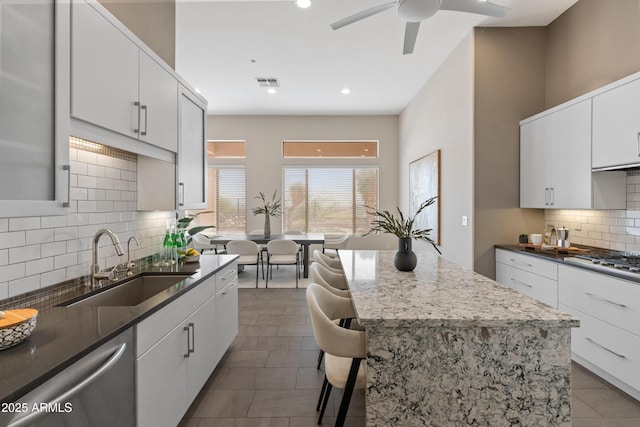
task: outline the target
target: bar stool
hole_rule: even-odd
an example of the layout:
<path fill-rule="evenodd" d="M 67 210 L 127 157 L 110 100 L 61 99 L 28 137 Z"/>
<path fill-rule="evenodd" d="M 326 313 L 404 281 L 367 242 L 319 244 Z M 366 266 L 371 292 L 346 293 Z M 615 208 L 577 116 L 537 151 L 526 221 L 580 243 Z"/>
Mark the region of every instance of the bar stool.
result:
<path fill-rule="evenodd" d="M 334 320 L 356 317 L 350 299 L 340 297 L 333 294 L 319 285 L 312 283 L 307 287 L 306 296 L 315 338 L 318 345 L 325 353 L 325 377 L 317 407 L 320 412 L 317 424 L 321 424 L 332 387 L 344 389 L 343 395 L 335 426 L 342 427 L 344 423 L 354 388 L 364 389 L 366 385 L 366 341 L 365 332 L 346 329 L 335 324 Z"/>

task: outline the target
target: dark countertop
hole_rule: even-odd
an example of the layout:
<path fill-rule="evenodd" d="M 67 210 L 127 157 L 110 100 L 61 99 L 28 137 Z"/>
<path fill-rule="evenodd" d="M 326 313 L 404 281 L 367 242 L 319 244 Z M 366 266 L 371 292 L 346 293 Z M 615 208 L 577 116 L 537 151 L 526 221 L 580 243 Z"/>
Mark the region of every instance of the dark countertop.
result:
<path fill-rule="evenodd" d="M 601 269 L 591 268 L 589 263 L 581 264 L 582 263 L 565 262 L 564 259 L 571 256 L 579 255 L 579 253 L 556 253 L 553 251 L 548 251 L 536 250 L 515 245 L 495 245 L 495 248 L 506 250 L 536 257 L 551 261 L 557 262 L 567 266 L 584 269 L 594 273 L 597 273 L 626 280 L 632 282 L 640 284 L 640 274 L 637 274 L 637 277 L 618 273 L 617 269 L 613 268 L 609 268 L 605 270 Z M 593 248 L 593 252 L 601 251 L 604 249 Z M 615 251 L 604 250 L 609 253 L 617 252 Z"/>
<path fill-rule="evenodd" d="M 235 260 L 238 255 L 205 255 L 200 257 L 200 263 L 186 263 L 170 269 L 149 266 L 137 268 L 136 274 L 152 273 L 175 274 L 191 274 L 190 277 L 134 307 L 54 307 L 38 315 L 36 327 L 28 339 L 14 347 L 0 352 L 0 402 L 13 402 L 104 343 L 152 314 L 190 290 Z"/>

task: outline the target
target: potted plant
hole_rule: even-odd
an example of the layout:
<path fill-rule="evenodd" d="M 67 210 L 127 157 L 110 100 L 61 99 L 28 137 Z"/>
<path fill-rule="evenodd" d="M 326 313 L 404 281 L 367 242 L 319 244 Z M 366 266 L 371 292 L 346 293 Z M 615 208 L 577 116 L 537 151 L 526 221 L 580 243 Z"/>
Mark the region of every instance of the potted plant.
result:
<path fill-rule="evenodd" d="M 398 239 L 398 250 L 394 257 L 394 264 L 399 271 L 413 271 L 417 263 L 417 258 L 411 247 L 412 239 L 420 240 L 424 240 L 430 243 L 439 254 L 441 253 L 436 244 L 430 237 L 430 233 L 433 229 L 414 229 L 415 219 L 422 211 L 435 202 L 437 196 L 425 200 L 419 207 L 414 215 L 406 219 L 401 210 L 397 206 L 398 217 L 386 210 L 380 211 L 372 207 L 366 206 L 369 214 L 375 215 L 375 219 L 371 222 L 371 228 L 364 236 L 374 232 L 382 232 L 394 234 Z"/>
<path fill-rule="evenodd" d="M 264 193 L 260 192 L 259 196 L 255 196 L 254 199 L 261 199 L 261 206 L 253 208 L 252 211 L 254 215 L 265 215 L 264 232 L 264 237 L 269 239 L 271 230 L 270 227 L 270 216 L 278 217 L 281 213 L 281 200 L 277 196 L 277 190 L 275 190 L 270 201 L 267 201 Z"/>
<path fill-rule="evenodd" d="M 190 215 L 186 215 L 181 219 L 176 211 L 176 229 L 179 234 L 184 234 L 185 240 L 185 246 L 189 245 L 192 240 L 192 236 L 207 229 L 216 227 L 211 225 L 201 226 L 189 227 L 193 220 L 195 220 L 199 215 L 214 212 L 209 210 L 210 211 L 200 211 L 194 214 Z"/>
<path fill-rule="evenodd" d="M 523 233 L 519 235 L 519 243 L 524 244 L 528 243 L 528 235 L 525 233 Z"/>

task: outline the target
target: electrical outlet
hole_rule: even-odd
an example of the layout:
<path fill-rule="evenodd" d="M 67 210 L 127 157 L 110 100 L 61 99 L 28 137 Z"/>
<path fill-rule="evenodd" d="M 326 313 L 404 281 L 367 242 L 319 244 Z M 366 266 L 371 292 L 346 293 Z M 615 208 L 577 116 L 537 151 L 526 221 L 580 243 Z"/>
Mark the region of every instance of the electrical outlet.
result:
<path fill-rule="evenodd" d="M 468 217 L 466 216 L 462 216 L 462 224 L 463 226 L 467 226 L 468 224 Z"/>

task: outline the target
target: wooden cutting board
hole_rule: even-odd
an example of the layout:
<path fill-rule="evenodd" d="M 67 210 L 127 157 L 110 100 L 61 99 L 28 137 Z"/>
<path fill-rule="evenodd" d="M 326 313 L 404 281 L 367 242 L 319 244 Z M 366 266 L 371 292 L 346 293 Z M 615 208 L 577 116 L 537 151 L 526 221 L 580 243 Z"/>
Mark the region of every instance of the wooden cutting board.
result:
<path fill-rule="evenodd" d="M 17 309 L 11 310 L 4 311 L 4 317 L 0 318 L 0 329 L 2 329 L 14 326 L 29 320 L 38 314 L 38 311 L 35 309 Z"/>
<path fill-rule="evenodd" d="M 590 252 L 590 250 L 582 248 L 574 247 L 562 247 L 545 245 L 545 249 L 542 249 L 542 244 L 537 245 L 530 243 L 518 243 L 518 246 L 523 247 L 535 249 L 535 250 L 554 251 L 558 253 L 567 253 L 571 252 L 582 253 Z"/>

